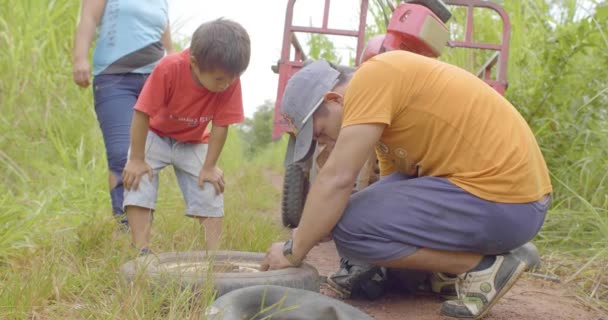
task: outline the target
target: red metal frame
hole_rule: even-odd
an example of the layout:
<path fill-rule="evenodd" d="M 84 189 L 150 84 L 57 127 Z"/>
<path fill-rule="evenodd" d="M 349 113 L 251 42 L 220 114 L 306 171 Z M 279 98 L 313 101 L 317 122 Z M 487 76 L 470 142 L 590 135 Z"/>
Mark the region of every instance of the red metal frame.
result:
<path fill-rule="evenodd" d="M 464 41 L 448 41 L 449 47 L 456 47 L 487 50 L 492 50 L 496 52 L 492 57 L 482 68 L 477 75 L 500 93 L 504 94 L 507 87 L 507 74 L 510 34 L 510 22 L 507 12 L 498 4 L 490 1 L 480 0 L 444 0 L 445 4 L 449 5 L 467 7 L 467 12 L 465 37 Z M 297 0 L 288 0 L 284 29 L 281 57 L 277 64 L 271 68 L 275 73 L 279 74 L 278 88 L 274 114 L 273 139 L 279 139 L 285 132 L 290 132 L 290 128 L 285 122 L 280 113 L 280 105 L 284 89 L 290 77 L 303 66 L 306 56 L 295 36 L 295 32 L 356 37 L 357 41 L 356 61 L 359 61 L 365 44 L 365 29 L 369 0 L 361 0 L 359 30 L 333 29 L 328 27 L 330 4 L 331 0 L 325 0 L 322 27 L 293 26 L 293 20 L 294 6 Z M 473 17 L 473 9 L 478 7 L 492 9 L 497 12 L 503 21 L 502 42 L 498 44 L 491 44 L 479 42 L 473 39 L 474 30 Z M 498 65 L 495 79 L 491 78 L 492 67 Z M 291 57 L 292 46 L 295 50 L 293 61 Z"/>
<path fill-rule="evenodd" d="M 332 29 L 328 27 L 329 18 L 330 0 L 325 0 L 322 27 L 293 26 L 293 11 L 296 0 L 289 0 L 287 6 L 281 56 L 276 66 L 272 69 L 279 74 L 279 83 L 275 107 L 274 116 L 273 139 L 278 139 L 283 133 L 291 131 L 280 114 L 280 105 L 284 89 L 288 80 L 297 70 L 301 68 L 306 57 L 299 43 L 295 37 L 295 32 L 356 37 L 357 41 L 356 61 L 359 61 L 360 55 L 363 50 L 365 39 L 365 32 L 366 20 L 368 9 L 368 0 L 361 0 L 359 25 L 358 30 L 338 29 Z M 292 45 L 295 50 L 295 59 L 291 61 L 291 53 Z"/>
<path fill-rule="evenodd" d="M 478 76 L 503 95 L 508 87 L 507 76 L 510 36 L 511 31 L 509 17 L 505 10 L 497 3 L 491 1 L 477 0 L 444 0 L 445 4 L 450 5 L 466 7 L 467 11 L 465 38 L 464 41 L 448 41 L 449 47 L 456 47 L 487 50 L 492 50 L 497 52 L 486 63 L 478 73 Z M 502 42 L 498 44 L 490 44 L 478 42 L 473 39 L 474 30 L 473 15 L 473 9 L 478 7 L 487 8 L 493 10 L 498 13 L 501 18 L 503 23 L 502 38 Z M 491 78 L 491 70 L 498 63 L 496 79 Z"/>

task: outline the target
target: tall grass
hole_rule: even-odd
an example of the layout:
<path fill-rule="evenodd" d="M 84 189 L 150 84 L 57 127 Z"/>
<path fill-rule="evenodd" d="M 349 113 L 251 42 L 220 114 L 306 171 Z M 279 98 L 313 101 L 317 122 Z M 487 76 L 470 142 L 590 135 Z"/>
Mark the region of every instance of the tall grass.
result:
<path fill-rule="evenodd" d="M 608 143 L 608 119 L 605 108 L 608 97 L 605 90 L 608 86 L 606 70 L 596 71 L 597 62 L 606 61 L 608 45 L 605 34 L 608 29 L 608 8 L 600 6 L 596 12 L 585 12 L 581 2 L 564 1 L 558 11 L 541 1 L 504 3 L 508 11 L 518 14 L 511 15 L 513 24 L 527 27 L 513 29 L 513 48 L 520 48 L 512 55 L 510 74 L 512 81 L 508 96 L 521 110 L 533 127 L 549 166 L 554 189 L 553 205 L 545 225 L 536 241 L 547 255 L 547 269 L 562 276 L 566 281 L 578 283 L 584 297 L 600 302 L 607 308 L 608 288 L 606 279 L 602 277 L 608 264 L 608 200 L 606 193 L 608 187 L 608 164 L 606 147 Z"/>
<path fill-rule="evenodd" d="M 198 319 L 211 299 L 210 295 L 199 296 L 194 293 L 168 287 L 161 290 L 152 290 L 144 284 L 127 285 L 121 282 L 119 267 L 134 256 L 128 235 L 117 232 L 107 191 L 107 173 L 103 142 L 94 113 L 91 89 L 82 90 L 73 84 L 71 77 L 71 55 L 72 39 L 79 7 L 78 0 L 56 1 L 25 0 L 16 2 L 0 1 L 0 130 L 0 226 L 0 319 Z M 279 200 L 279 194 L 269 181 L 266 170 L 276 170 L 276 164 L 244 159 L 239 135 L 232 131 L 219 163 L 226 174 L 227 184 L 225 198 L 226 222 L 222 248 L 243 251 L 264 251 L 270 244 L 284 235 L 273 213 Z M 183 201 L 173 173 L 168 169 L 161 173 L 161 189 L 154 224 L 153 249 L 158 252 L 200 250 L 205 242 L 200 227 L 194 220 L 185 218 Z"/>
<path fill-rule="evenodd" d="M 608 282 L 604 277 L 608 263 L 608 198 L 608 155 L 606 149 L 608 145 L 608 118 L 605 106 L 608 101 L 608 71 L 596 67 L 607 60 L 608 6 L 601 6 L 594 10 L 593 1 L 554 1 L 534 0 L 530 1 L 501 1 L 511 19 L 511 42 L 509 60 L 507 97 L 520 111 L 531 125 L 548 164 L 554 189 L 552 205 L 543 228 L 535 240 L 545 258 L 545 271 L 557 274 L 567 282 L 579 285 L 581 297 L 598 303 L 608 311 Z M 496 43 L 501 25 L 493 14 L 475 14 L 476 40 Z M 475 72 L 486 58 L 482 53 L 463 50 L 447 54 L 442 58 Z M 464 21 L 464 12 L 454 11 L 454 22 Z M 460 29 L 452 28 L 457 37 Z"/>
<path fill-rule="evenodd" d="M 557 274 L 567 282 L 578 285 L 580 295 L 608 310 L 608 281 L 604 276 L 608 262 L 608 207 L 608 150 L 608 112 L 605 107 L 608 101 L 608 69 L 599 67 L 608 61 L 608 5 L 603 1 L 554 1 L 540 0 L 518 1 L 498 1 L 510 16 L 511 37 L 508 72 L 509 87 L 506 96 L 524 116 L 533 129 L 548 165 L 554 190 L 552 204 L 541 232 L 534 240 L 544 257 L 546 272 Z M 473 40 L 488 43 L 500 43 L 503 27 L 500 17 L 491 10 L 477 9 L 473 11 L 474 29 Z M 440 59 L 459 66 L 476 74 L 494 52 L 487 50 L 479 50 L 446 48 Z M 452 40 L 464 40 L 464 27 L 466 20 L 466 7 L 451 6 L 452 17 L 448 23 Z M 378 16 L 378 8 L 371 8 L 376 24 L 385 24 Z M 381 31 L 381 27 L 368 27 L 369 32 Z"/>

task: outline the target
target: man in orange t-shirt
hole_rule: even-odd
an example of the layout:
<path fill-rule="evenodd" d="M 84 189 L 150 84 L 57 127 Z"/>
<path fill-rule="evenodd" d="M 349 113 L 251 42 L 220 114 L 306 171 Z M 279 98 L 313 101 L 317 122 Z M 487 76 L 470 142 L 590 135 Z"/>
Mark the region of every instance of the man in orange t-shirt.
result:
<path fill-rule="evenodd" d="M 546 164 L 532 132 L 524 119 L 508 101 L 484 82 L 467 71 L 443 62 L 405 51 L 392 51 L 374 56 L 352 73 L 340 71 L 321 59 L 309 64 L 296 73 L 287 84 L 281 106 L 283 114 L 295 131 L 295 143 L 289 147 L 288 162 L 304 161 L 316 143 L 331 145 L 333 150 L 315 180 L 308 195 L 298 230 L 289 241 L 271 245 L 263 268 L 278 269 L 300 264 L 312 247 L 331 233 L 341 257 L 353 262 L 391 268 L 423 270 L 433 272 L 433 290 L 443 294 L 441 285 L 450 283 L 457 298 L 443 302 L 442 313 L 447 316 L 478 319 L 483 316 L 512 285 L 528 266 L 525 258 L 511 251 L 530 241 L 539 231 L 544 221 L 552 189 Z M 382 179 L 351 196 L 352 187 L 368 156 L 375 149 L 379 162 Z M 337 273 L 327 280 L 335 287 L 343 285 L 347 293 L 353 275 Z"/>
<path fill-rule="evenodd" d="M 204 228 L 207 248 L 216 250 L 221 233 L 224 212 L 223 199 L 224 183 L 223 172 L 218 168 L 217 163 L 228 133 L 228 126 L 244 120 L 241 90 L 239 77 L 248 67 L 250 56 L 250 39 L 244 28 L 237 23 L 229 20 L 219 19 L 202 24 L 194 33 L 188 50 L 164 57 L 157 65 L 146 82 L 136 104 L 132 123 L 129 156 L 122 177 L 125 188 L 124 206 L 135 246 L 144 254 L 149 252 L 151 219 L 157 198 L 159 170 L 172 164 L 186 204 L 186 215 L 196 217 Z M 213 125 L 209 134 L 206 130 L 210 121 Z"/>

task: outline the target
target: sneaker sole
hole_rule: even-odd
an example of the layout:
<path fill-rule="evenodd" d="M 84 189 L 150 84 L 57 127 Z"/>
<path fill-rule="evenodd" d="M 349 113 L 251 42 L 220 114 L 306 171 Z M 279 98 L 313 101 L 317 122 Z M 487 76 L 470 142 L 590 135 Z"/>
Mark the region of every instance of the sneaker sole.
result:
<path fill-rule="evenodd" d="M 344 299 L 348 299 L 351 295 L 351 291 L 345 289 L 341 286 L 334 282 L 332 279 L 328 277 L 326 283 L 327 281 L 328 286 L 327 287 L 335 293 L 339 295 L 340 298 Z"/>
<path fill-rule="evenodd" d="M 475 320 L 483 318 L 498 301 L 502 298 L 506 292 L 510 290 L 515 283 L 521 276 L 525 271 L 527 265 L 524 261 L 520 261 L 520 262 L 517 268 L 514 272 L 515 274 L 511 278 L 505 285 L 499 294 L 490 302 L 485 310 L 481 314 L 476 317 L 471 318 Z"/>

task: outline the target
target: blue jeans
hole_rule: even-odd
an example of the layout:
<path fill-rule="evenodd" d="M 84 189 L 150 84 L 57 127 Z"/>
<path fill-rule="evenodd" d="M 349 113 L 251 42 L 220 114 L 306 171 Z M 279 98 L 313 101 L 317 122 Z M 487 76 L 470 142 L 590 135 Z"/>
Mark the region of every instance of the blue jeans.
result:
<path fill-rule="evenodd" d="M 103 135 L 109 171 L 116 179 L 117 183 L 110 191 L 113 213 L 120 222 L 128 224 L 122 208 L 124 190 L 121 175 L 126 163 L 130 140 L 130 130 L 134 106 L 145 82 L 149 74 L 142 74 L 128 73 L 126 74 L 119 74 L 99 75 L 94 78 L 93 87 L 95 110 L 100 127 Z"/>

